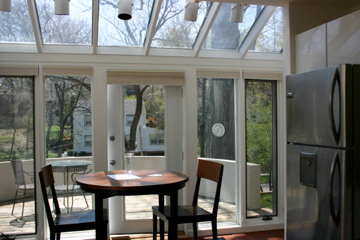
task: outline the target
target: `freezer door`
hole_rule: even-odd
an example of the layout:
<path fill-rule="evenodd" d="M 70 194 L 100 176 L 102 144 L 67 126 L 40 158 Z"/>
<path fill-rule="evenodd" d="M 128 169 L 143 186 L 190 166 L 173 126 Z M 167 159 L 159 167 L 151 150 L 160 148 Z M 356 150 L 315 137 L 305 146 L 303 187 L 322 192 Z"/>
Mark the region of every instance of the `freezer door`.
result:
<path fill-rule="evenodd" d="M 353 147 L 353 140 L 352 136 L 353 132 L 352 124 L 353 114 L 353 105 L 352 101 L 353 97 L 352 88 L 352 69 L 351 65 L 340 65 L 305 73 L 288 76 L 286 81 L 287 87 L 287 141 L 289 142 L 310 145 L 336 147 Z"/>
<path fill-rule="evenodd" d="M 345 160 L 346 154 L 350 151 L 321 148 L 303 146 L 288 144 L 287 153 L 287 220 L 286 239 L 297 240 L 315 240 L 324 239 L 328 240 L 351 239 L 352 225 L 352 211 L 351 207 L 352 203 L 351 191 L 349 192 L 347 171 L 351 171 L 351 165 Z"/>

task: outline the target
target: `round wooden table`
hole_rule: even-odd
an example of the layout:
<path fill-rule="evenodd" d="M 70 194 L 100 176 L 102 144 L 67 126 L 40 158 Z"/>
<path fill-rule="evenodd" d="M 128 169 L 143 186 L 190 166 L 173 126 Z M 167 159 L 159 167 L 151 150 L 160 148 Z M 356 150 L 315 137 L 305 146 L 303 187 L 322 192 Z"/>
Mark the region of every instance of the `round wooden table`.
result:
<path fill-rule="evenodd" d="M 169 229 L 168 233 L 169 239 L 176 240 L 177 238 L 177 217 L 178 191 L 184 187 L 189 178 L 187 175 L 180 173 L 171 171 L 151 170 L 133 170 L 132 175 L 127 175 L 124 170 L 117 170 L 115 171 L 105 171 L 92 173 L 80 176 L 76 178 L 77 183 L 79 184 L 82 190 L 89 192 L 94 193 L 95 197 L 95 203 L 96 221 L 101 222 L 103 210 L 103 200 L 110 197 L 115 196 L 144 195 L 151 194 L 155 194 L 159 195 L 159 206 L 164 207 L 164 195 L 170 196 L 171 213 L 174 217 L 174 221 L 169 222 Z M 107 229 L 103 228 L 101 224 L 97 224 L 96 235 L 96 240 L 104 239 L 108 239 Z"/>

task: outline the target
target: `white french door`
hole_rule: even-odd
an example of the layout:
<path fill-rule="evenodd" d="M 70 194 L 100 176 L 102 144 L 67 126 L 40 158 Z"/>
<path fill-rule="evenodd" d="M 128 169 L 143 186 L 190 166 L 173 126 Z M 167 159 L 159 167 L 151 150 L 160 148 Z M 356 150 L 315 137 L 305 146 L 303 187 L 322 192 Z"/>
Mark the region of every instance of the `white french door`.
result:
<path fill-rule="evenodd" d="M 183 172 L 182 145 L 182 86 L 148 85 L 145 89 L 145 85 L 108 84 L 107 90 L 108 100 L 108 152 L 109 170 L 123 169 L 123 164 L 124 154 L 128 151 L 134 152 L 133 168 L 162 169 L 177 171 Z M 148 232 L 152 232 L 151 205 L 157 205 L 157 196 L 148 195 L 146 196 L 137 196 L 115 197 L 109 199 L 109 212 L 110 216 L 109 226 L 111 234 L 127 233 Z M 141 115 L 136 114 L 136 99 L 134 96 L 137 90 L 144 91 L 142 99 L 143 103 Z M 139 119 L 135 133 L 131 136 L 131 129 L 135 114 Z M 150 104 L 150 98 L 154 101 Z"/>

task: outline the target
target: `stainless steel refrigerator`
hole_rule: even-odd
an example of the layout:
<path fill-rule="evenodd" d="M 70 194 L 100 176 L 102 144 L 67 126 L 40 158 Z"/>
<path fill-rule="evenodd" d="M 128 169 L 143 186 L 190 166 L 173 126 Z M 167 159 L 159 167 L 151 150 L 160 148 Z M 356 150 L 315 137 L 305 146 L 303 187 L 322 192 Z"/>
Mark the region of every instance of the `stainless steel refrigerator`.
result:
<path fill-rule="evenodd" d="M 360 65 L 343 64 L 309 72 L 287 76 L 286 82 L 287 92 L 287 206 L 286 239 L 291 240 L 305 240 L 360 239 L 360 199 L 359 195 L 360 181 Z"/>

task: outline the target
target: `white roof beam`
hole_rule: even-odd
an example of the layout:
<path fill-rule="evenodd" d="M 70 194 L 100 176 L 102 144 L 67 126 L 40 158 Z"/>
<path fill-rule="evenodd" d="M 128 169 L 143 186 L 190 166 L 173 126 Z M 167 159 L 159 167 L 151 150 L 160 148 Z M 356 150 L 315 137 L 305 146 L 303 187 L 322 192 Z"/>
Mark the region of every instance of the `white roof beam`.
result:
<path fill-rule="evenodd" d="M 155 34 L 157 21 L 158 21 L 158 17 L 160 13 L 161 7 L 163 0 L 155 0 L 154 3 L 153 10 L 151 15 L 149 24 L 147 32 L 144 46 L 145 50 L 145 55 L 149 55 L 149 54 L 151 47 L 152 40 Z"/>
<path fill-rule="evenodd" d="M 199 32 L 193 48 L 194 52 L 194 56 L 197 57 L 199 54 L 204 43 L 213 23 L 215 19 L 217 14 L 219 11 L 221 7 L 222 3 L 217 2 L 213 2 L 210 8 L 202 27 L 201 26 L 200 32 Z"/>
<path fill-rule="evenodd" d="M 268 21 L 275 11 L 277 7 L 271 6 L 265 6 L 263 10 L 258 18 L 247 35 L 245 39 L 241 45 L 239 49 L 239 55 L 242 60 L 254 42 L 258 37 L 264 27 Z"/>
<path fill-rule="evenodd" d="M 92 27 L 93 31 L 92 33 L 92 37 L 93 53 L 95 54 L 97 53 L 98 45 L 98 36 L 99 24 L 98 26 L 99 20 L 99 0 L 94 0 L 93 3 L 93 20 Z"/>
<path fill-rule="evenodd" d="M 32 23 L 35 40 L 38 53 L 42 53 L 42 40 L 40 27 L 39 20 L 37 14 L 37 10 L 35 5 L 35 1 L 29 0 L 27 0 L 29 10 L 30 18 Z"/>

